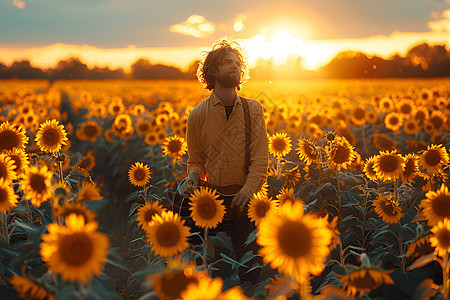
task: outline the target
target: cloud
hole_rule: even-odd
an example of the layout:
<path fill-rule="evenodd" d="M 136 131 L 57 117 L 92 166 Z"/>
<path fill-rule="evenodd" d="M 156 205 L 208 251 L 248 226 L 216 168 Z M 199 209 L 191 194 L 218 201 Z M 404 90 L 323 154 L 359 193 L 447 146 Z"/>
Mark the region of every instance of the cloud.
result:
<path fill-rule="evenodd" d="M 443 11 L 443 15 L 444 19 L 436 21 L 430 22 L 428 24 L 429 28 L 434 32 L 445 32 L 450 33 L 450 9 Z"/>
<path fill-rule="evenodd" d="M 13 3 L 13 5 L 20 9 L 24 9 L 26 4 L 25 3 L 24 1 L 20 0 L 14 0 Z"/>
<path fill-rule="evenodd" d="M 189 16 L 187 20 L 182 23 L 170 26 L 170 31 L 173 32 L 191 36 L 198 38 L 203 38 L 209 36 L 215 32 L 215 24 L 206 20 L 205 17 L 196 14 L 192 14 L 194 15 Z"/>

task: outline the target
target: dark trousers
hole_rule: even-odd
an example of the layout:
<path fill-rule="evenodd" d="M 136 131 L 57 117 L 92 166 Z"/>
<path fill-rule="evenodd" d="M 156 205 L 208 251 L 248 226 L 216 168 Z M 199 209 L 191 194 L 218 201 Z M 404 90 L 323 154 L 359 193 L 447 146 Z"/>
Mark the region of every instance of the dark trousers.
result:
<path fill-rule="evenodd" d="M 208 236 L 214 236 L 221 232 L 227 234 L 231 241 L 234 253 L 225 247 L 218 245 L 214 245 L 214 253 L 211 253 L 213 263 L 222 258 L 221 252 L 239 262 L 243 255 L 249 251 L 256 255 L 258 254 L 259 246 L 255 240 L 245 247 L 245 243 L 250 233 L 256 229 L 254 222 L 251 222 L 247 215 L 247 209 L 241 211 L 231 207 L 231 202 L 234 196 L 221 196 L 220 199 L 224 200 L 223 204 L 226 208 L 226 212 L 222 222 L 215 228 L 208 230 Z M 256 263 L 262 265 L 262 260 L 260 256 L 257 256 L 245 264 L 248 268 L 240 266 L 238 269 L 241 282 L 249 281 L 255 286 L 259 281 L 260 268 L 256 268 L 250 272 L 246 272 Z M 186 224 L 191 228 L 191 232 L 199 232 L 203 237 L 204 229 L 197 227 L 191 217 L 188 203 L 188 199 L 184 199 L 181 209 L 179 205 L 175 205 L 175 212 L 180 212 L 181 216 L 186 220 Z M 217 271 L 213 271 L 212 275 L 231 274 L 231 265 L 223 261 L 216 264 L 214 267 L 220 269 Z M 191 244 L 198 245 L 202 243 L 200 236 L 193 236 L 188 239 Z"/>

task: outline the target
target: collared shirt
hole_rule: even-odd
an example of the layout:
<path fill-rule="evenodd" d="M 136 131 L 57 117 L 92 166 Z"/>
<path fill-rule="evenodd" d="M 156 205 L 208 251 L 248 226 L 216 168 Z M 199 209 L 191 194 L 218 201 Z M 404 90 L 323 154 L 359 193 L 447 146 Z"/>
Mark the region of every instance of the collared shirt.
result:
<path fill-rule="evenodd" d="M 258 101 L 253 99 L 247 99 L 250 113 L 251 125 L 250 164 L 248 175 L 245 169 L 245 123 L 243 107 L 241 99 L 238 95 L 234 101 L 234 107 L 228 119 L 223 102 L 212 92 L 209 97 L 196 106 L 191 112 L 188 119 L 186 135 L 189 157 L 187 163 L 188 176 L 197 173 L 202 178 L 207 177 L 207 181 L 217 186 L 224 186 L 237 184 L 243 186 L 242 190 L 250 197 L 259 190 L 267 177 L 268 161 L 269 157 L 267 133 L 262 104 Z"/>

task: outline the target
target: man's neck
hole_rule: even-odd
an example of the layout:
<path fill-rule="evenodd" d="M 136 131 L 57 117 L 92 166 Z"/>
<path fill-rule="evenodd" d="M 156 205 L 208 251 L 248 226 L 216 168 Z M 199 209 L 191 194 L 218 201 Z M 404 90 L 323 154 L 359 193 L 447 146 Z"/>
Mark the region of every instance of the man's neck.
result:
<path fill-rule="evenodd" d="M 221 99 L 224 105 L 224 106 L 228 106 L 233 105 L 237 94 L 235 88 L 228 88 L 218 87 L 216 86 L 213 91 L 219 99 Z"/>

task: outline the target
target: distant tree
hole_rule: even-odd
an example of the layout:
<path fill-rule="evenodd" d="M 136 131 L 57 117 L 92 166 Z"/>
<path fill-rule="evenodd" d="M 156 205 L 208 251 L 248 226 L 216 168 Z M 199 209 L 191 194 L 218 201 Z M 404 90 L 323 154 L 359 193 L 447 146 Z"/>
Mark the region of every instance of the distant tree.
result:
<path fill-rule="evenodd" d="M 173 67 L 160 64 L 152 65 L 149 60 L 145 59 L 140 59 L 134 63 L 131 67 L 131 77 L 135 79 L 186 79 L 190 77 L 179 69 L 174 67 Z"/>
<path fill-rule="evenodd" d="M 41 69 L 32 67 L 29 61 L 27 60 L 24 60 L 20 61 L 16 61 L 12 64 L 7 72 L 7 78 L 24 79 L 42 79 L 46 77 L 44 73 Z"/>
<path fill-rule="evenodd" d="M 51 79 L 89 79 L 90 75 L 90 71 L 86 64 L 82 63 L 79 58 L 70 57 L 72 58 L 65 60 L 59 61 L 55 70 L 50 71 L 50 75 Z"/>

